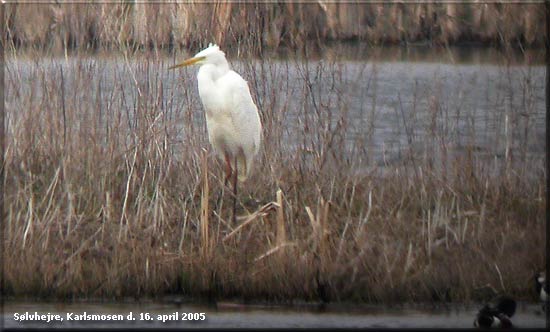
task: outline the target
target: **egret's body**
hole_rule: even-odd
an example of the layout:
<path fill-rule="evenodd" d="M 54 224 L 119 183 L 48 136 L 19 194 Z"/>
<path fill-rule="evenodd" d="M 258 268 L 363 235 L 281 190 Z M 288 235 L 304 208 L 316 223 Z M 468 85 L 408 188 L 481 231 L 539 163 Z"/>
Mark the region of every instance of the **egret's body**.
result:
<path fill-rule="evenodd" d="M 247 83 L 240 75 L 229 69 L 226 61 L 225 72 L 209 64 L 201 66 L 197 77 L 200 96 L 206 113 L 206 120 L 209 140 L 219 158 L 226 159 L 226 163 L 234 164 L 235 158 L 238 164 L 236 168 L 238 172 L 238 177 L 241 181 L 245 180 L 251 168 L 253 159 L 258 151 L 260 144 L 261 123 L 256 106 L 253 102 Z"/>
<path fill-rule="evenodd" d="M 237 184 L 236 180 L 245 181 L 251 169 L 254 157 L 258 152 L 261 141 L 261 132 L 262 128 L 257 108 L 252 99 L 247 82 L 237 73 L 230 69 L 224 54 L 217 45 L 211 45 L 193 57 L 176 66 L 170 67 L 170 69 L 196 64 L 201 65 L 197 76 L 199 92 L 205 113 L 209 141 L 218 157 L 226 162 L 226 182 L 233 174 L 234 178 L 234 190 L 236 195 Z"/>

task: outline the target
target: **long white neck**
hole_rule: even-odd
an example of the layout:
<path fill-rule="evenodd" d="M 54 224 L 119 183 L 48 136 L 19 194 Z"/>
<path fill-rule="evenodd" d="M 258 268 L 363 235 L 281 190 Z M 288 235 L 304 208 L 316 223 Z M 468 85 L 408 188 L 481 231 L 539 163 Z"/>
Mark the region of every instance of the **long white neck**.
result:
<path fill-rule="evenodd" d="M 219 94 L 218 96 L 219 90 L 216 85 L 218 80 L 230 71 L 227 61 L 224 59 L 216 64 L 205 64 L 200 67 L 197 77 L 199 92 L 202 101 L 208 116 L 209 114 L 223 108 L 224 99 Z"/>
<path fill-rule="evenodd" d="M 222 59 L 218 59 L 218 61 L 216 64 L 212 64 L 208 63 L 201 66 L 198 73 L 198 80 L 205 79 L 214 81 L 214 82 L 224 75 L 230 70 L 228 62 L 223 57 Z"/>

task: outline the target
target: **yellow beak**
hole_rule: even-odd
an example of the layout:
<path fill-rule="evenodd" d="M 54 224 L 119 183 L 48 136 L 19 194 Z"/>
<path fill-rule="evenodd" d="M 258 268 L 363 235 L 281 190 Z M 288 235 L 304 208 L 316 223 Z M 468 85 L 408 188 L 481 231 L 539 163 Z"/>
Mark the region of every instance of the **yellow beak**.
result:
<path fill-rule="evenodd" d="M 170 67 L 168 68 L 169 70 L 173 69 L 187 66 L 192 65 L 205 59 L 205 57 L 194 57 L 189 59 L 188 59 L 181 63 Z"/>

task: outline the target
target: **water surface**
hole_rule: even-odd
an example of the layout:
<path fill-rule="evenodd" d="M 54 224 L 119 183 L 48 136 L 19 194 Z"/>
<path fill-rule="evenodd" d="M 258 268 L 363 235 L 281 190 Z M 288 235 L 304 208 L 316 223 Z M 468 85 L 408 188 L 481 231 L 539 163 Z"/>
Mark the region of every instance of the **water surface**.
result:
<path fill-rule="evenodd" d="M 442 146 L 450 153 L 467 149 L 490 158 L 500 158 L 508 153 L 519 154 L 527 162 L 530 157 L 542 158 L 544 151 L 545 116 L 544 107 L 544 66 L 529 58 L 538 59 L 538 53 L 523 55 L 523 62 L 493 49 L 473 48 L 432 49 L 416 48 L 366 48 L 348 47 L 332 48 L 308 58 L 275 56 L 258 59 L 244 59 L 228 55 L 231 66 L 248 81 L 266 130 L 281 129 L 283 148 L 293 152 L 299 149 L 318 150 L 329 141 L 336 144 L 331 136 L 339 126 L 345 126 L 344 142 L 337 148 L 358 164 L 369 161 L 386 164 L 402 158 L 405 151 L 418 155 L 436 155 Z M 169 133 L 167 142 L 177 150 L 177 145 L 198 137 L 206 141 L 206 127 L 196 81 L 197 67 L 170 72 L 167 68 L 189 54 L 160 55 L 156 57 L 80 56 L 64 58 L 6 58 L 6 103 L 8 130 L 16 125 L 23 99 L 32 98 L 31 104 L 52 103 L 55 99 L 41 97 L 45 91 L 53 91 L 44 82 L 64 83 L 68 110 L 83 113 L 68 124 L 77 130 L 97 120 L 102 128 L 120 118 L 127 124 L 128 135 L 132 138 L 137 119 L 145 112 L 151 112 L 156 126 Z M 188 131 L 196 127 L 201 133 Z"/>

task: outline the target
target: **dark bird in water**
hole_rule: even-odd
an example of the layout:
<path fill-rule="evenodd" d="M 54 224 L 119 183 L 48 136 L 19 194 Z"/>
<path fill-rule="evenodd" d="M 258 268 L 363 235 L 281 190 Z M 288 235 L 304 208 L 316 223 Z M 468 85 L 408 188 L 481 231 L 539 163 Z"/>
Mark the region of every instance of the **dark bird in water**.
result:
<path fill-rule="evenodd" d="M 511 320 L 511 317 L 515 314 L 516 308 L 516 301 L 510 297 L 506 296 L 503 296 L 498 299 L 496 306 L 490 305 L 492 304 L 487 304 L 479 310 L 479 311 L 474 322 L 474 327 L 485 328 L 509 328 L 513 327 Z"/>
<path fill-rule="evenodd" d="M 548 310 L 547 304 L 548 300 L 548 286 L 546 283 L 545 272 L 541 272 L 535 275 L 535 284 L 537 295 L 539 295 L 540 300 L 543 302 L 542 306 L 544 311 Z"/>

